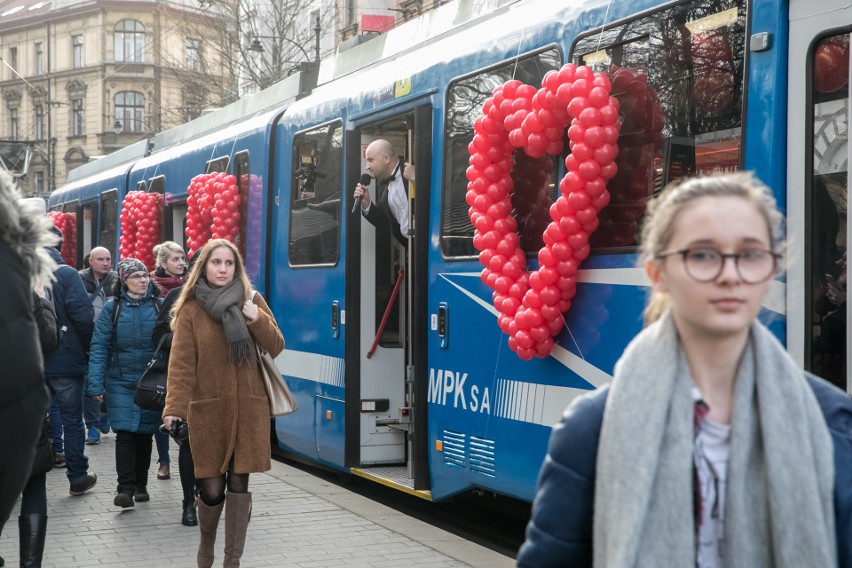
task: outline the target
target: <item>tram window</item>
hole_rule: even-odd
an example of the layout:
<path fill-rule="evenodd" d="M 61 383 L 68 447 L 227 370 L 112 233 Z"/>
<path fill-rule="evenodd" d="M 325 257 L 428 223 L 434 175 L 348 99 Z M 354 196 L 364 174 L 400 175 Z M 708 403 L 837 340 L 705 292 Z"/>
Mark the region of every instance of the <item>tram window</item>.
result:
<path fill-rule="evenodd" d="M 479 254 L 473 245 L 474 229 L 468 217 L 469 206 L 466 201 L 467 183 L 466 172 L 469 160 L 468 147 L 474 136 L 474 121 L 481 112 L 482 106 L 495 87 L 515 78 L 529 85 L 540 85 L 545 73 L 561 67 L 561 54 L 556 50 L 549 50 L 512 61 L 451 83 L 447 94 L 446 129 L 442 199 L 441 244 L 443 254 L 448 257 L 464 257 Z M 537 252 L 543 245 L 542 234 L 549 221 L 549 207 L 555 195 L 556 157 L 537 160 L 528 157 L 521 152 L 516 152 L 515 159 L 525 162 L 516 166 L 515 171 L 520 172 L 529 167 L 550 169 L 551 176 L 540 179 L 541 183 L 528 185 L 523 194 L 513 195 L 522 247 L 529 253 Z"/>
<path fill-rule="evenodd" d="M 113 259 L 117 258 L 115 248 L 115 237 L 117 228 L 116 224 L 117 218 L 117 189 L 111 189 L 101 194 L 99 220 L 99 234 L 98 245 L 108 249 Z"/>
<path fill-rule="evenodd" d="M 151 179 L 148 184 L 147 191 L 150 193 L 156 193 L 165 194 L 165 176 L 159 176 L 158 177 Z"/>
<path fill-rule="evenodd" d="M 227 172 L 229 164 L 229 158 L 227 157 L 223 157 L 208 161 L 206 164 L 205 173 L 222 172 Z"/>
<path fill-rule="evenodd" d="M 342 173 L 343 158 L 342 151 L 343 131 L 340 121 L 299 134 L 294 138 L 292 164 L 293 177 L 291 182 L 290 211 L 289 260 L 292 265 L 334 264 L 339 257 Z"/>
<path fill-rule="evenodd" d="M 610 74 L 613 85 L 613 95 L 619 100 L 622 123 L 617 162 L 618 174 L 607 184 L 612 198 L 600 215 L 600 226 L 591 239 L 594 248 L 635 246 L 646 200 L 669 182 L 685 176 L 740 170 L 740 136 L 744 67 L 746 9 L 744 0 L 702 0 L 665 9 L 616 27 L 582 37 L 573 48 L 573 61 Z"/>
<path fill-rule="evenodd" d="M 259 183 L 250 184 L 250 164 L 248 151 L 242 151 L 235 155 L 234 160 L 234 174 L 236 178 L 238 186 L 240 198 L 239 213 L 239 229 L 238 244 L 240 252 L 247 261 L 246 254 L 247 226 L 247 218 L 249 210 L 250 186 L 253 185 L 260 189 Z M 252 236 L 253 242 L 259 244 L 260 240 L 260 225 L 252 227 L 257 230 Z M 259 215 L 255 215 L 259 220 Z"/>
<path fill-rule="evenodd" d="M 140 191 L 145 192 L 147 188 L 147 183 L 143 180 L 138 182 L 137 181 L 136 191 Z"/>
<path fill-rule="evenodd" d="M 806 265 L 808 297 L 806 343 L 806 367 L 847 391 L 847 332 L 846 303 L 847 281 L 848 179 L 849 33 L 822 38 L 814 46 L 811 66 L 812 136 L 809 150 L 812 154 L 812 168 L 806 201 Z"/>

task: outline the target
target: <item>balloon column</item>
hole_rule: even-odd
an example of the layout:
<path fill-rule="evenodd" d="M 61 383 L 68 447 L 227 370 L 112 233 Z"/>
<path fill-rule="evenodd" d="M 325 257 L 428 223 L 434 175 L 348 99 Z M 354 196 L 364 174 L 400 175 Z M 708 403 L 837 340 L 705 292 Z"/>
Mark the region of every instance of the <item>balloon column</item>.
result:
<path fill-rule="evenodd" d="M 76 213 L 73 212 L 65 213 L 57 211 L 52 211 L 46 214 L 61 232 L 63 236 L 63 243 L 61 247 L 60 254 L 65 262 L 70 266 L 77 267 L 76 258 Z"/>
<path fill-rule="evenodd" d="M 665 118 L 656 90 L 649 84 L 647 74 L 634 69 L 612 65 L 610 72 L 613 94 L 619 100 L 622 120 L 618 155 L 616 159 L 617 173 L 610 185 L 619 189 L 612 196 L 610 204 L 600 215 L 601 228 L 592 238 L 592 246 L 620 247 L 632 245 L 636 241 L 639 230 L 639 223 L 645 211 L 646 200 L 654 190 L 656 159 L 661 156 L 664 143 L 663 129 Z"/>
<path fill-rule="evenodd" d="M 192 180 L 188 189 L 186 224 L 187 245 L 191 256 L 212 238 L 216 239 L 221 238 L 229 240 L 241 246 L 240 230 L 241 220 L 240 207 L 241 197 L 235 176 L 222 172 L 197 175 Z"/>
<path fill-rule="evenodd" d="M 474 137 L 469 146 L 468 191 L 466 196 L 471 221 L 475 228 L 473 244 L 480 252 L 479 258 L 483 267 L 481 278 L 493 290 L 492 299 L 499 313 L 498 325 L 509 336 L 508 345 L 524 360 L 548 356 L 554 344 L 553 338 L 564 326 L 562 314 L 568 311 L 576 291 L 577 265 L 589 255 L 589 237 L 598 227 L 598 213 L 610 202 L 606 184 L 616 173 L 617 140 L 619 136 L 618 101 L 610 96 L 611 84 L 607 74 L 593 72 L 589 67 L 568 64 L 546 74 L 539 89 L 513 79 L 495 88 L 474 124 Z M 512 214 L 513 170 L 521 162 L 515 150 L 535 159 L 561 153 L 566 127 L 571 151 L 565 162 L 567 173 L 560 183 L 561 195 L 550 208 L 551 221 L 543 233 L 544 246 L 538 253 L 540 268 L 534 272 L 525 271 L 526 259 L 516 230 L 519 223 Z"/>
<path fill-rule="evenodd" d="M 243 251 L 247 273 L 252 276 L 257 275 L 260 271 L 262 219 L 261 213 L 263 184 L 260 176 L 253 174 L 243 174 L 240 180 L 240 192 L 241 198 L 240 207 L 241 251 Z M 247 238 L 251 234 L 251 239 Z"/>
<path fill-rule="evenodd" d="M 692 43 L 692 58 L 693 68 L 696 78 L 693 88 L 693 98 L 697 109 L 707 116 L 712 116 L 731 111 L 734 98 L 735 82 L 732 49 L 729 41 L 722 28 L 693 34 Z"/>
<path fill-rule="evenodd" d="M 121 231 L 119 254 L 121 258 L 133 257 L 144 263 L 149 270 L 153 270 L 155 265 L 153 249 L 160 239 L 163 214 L 163 195 L 155 192 L 149 193 L 142 191 L 131 191 L 125 197 L 120 215 Z"/>

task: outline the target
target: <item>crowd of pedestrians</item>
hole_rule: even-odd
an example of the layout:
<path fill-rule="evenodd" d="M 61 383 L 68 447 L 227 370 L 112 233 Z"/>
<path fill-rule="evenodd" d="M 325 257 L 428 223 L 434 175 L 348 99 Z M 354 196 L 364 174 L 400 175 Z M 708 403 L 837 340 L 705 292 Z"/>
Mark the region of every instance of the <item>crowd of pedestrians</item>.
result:
<path fill-rule="evenodd" d="M 179 244 L 167 241 L 154 248 L 156 265 L 151 273 L 139 259 L 123 258 L 115 266 L 109 249 L 95 246 L 87 255 L 88 267 L 78 272 L 61 257 L 62 236 L 40 209 L 20 197 L 11 178 L 0 171 L 0 260 L 6 269 L 0 292 L 0 362 L 4 369 L 0 393 L 0 425 L 17 434 L 0 438 L 0 528 L 4 527 L 17 498 L 21 499 L 19 522 L 21 568 L 41 567 L 47 527 L 46 473 L 55 468 L 65 468 L 70 496 L 80 497 L 97 486 L 98 476 L 89 470 L 85 447 L 100 445 L 102 436 L 115 432 L 115 505 L 122 510 L 149 499 L 148 478 L 155 435 L 158 452 L 158 479 L 169 479 L 169 430 L 179 442 L 179 464 L 183 492 L 181 524 L 200 527 L 199 566 L 211 566 L 216 528 L 223 510 L 226 524 L 225 566 L 239 566 L 251 511 L 248 474 L 270 469 L 269 408 L 256 357 L 254 341 L 274 355 L 283 350 L 283 338 L 266 303 L 250 286 L 239 252 L 231 242 L 214 240 L 198 252 L 199 265 L 189 273 L 185 252 Z M 137 384 L 161 342 L 167 357 L 174 348 L 177 362 L 169 374 L 169 402 L 165 412 L 140 408 L 134 399 Z M 224 435 L 220 424 L 229 415 L 234 421 L 234 431 Z M 191 420 L 198 434 L 189 439 L 186 426 Z M 191 445 L 202 458 L 194 463 Z M 220 401 L 211 407 L 210 397 Z M 193 335 L 193 327 L 204 331 Z"/>

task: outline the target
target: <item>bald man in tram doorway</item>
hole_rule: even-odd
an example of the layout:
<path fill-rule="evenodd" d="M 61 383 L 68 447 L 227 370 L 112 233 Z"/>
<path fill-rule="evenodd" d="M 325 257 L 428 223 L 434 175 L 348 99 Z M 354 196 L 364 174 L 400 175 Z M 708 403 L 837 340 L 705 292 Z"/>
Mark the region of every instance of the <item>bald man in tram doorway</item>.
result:
<path fill-rule="evenodd" d="M 386 235 L 389 230 L 403 247 L 407 247 L 407 237 L 409 229 L 409 214 L 408 183 L 415 180 L 415 170 L 413 165 L 402 161 L 396 154 L 391 143 L 384 139 L 377 139 L 368 145 L 365 152 L 368 173 L 376 180 L 377 203 L 372 200 L 368 187 L 358 183 L 352 197 L 360 200 L 361 211 L 367 221 L 374 225 L 381 234 Z"/>

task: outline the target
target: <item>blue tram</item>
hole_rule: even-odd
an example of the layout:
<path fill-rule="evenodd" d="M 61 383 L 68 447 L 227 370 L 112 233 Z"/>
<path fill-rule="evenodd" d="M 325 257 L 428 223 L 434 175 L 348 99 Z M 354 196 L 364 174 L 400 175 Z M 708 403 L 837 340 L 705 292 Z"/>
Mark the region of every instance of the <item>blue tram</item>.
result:
<path fill-rule="evenodd" d="M 118 218 L 126 192 L 139 190 L 164 193 L 163 238 L 186 243 L 187 186 L 196 174 L 222 170 L 236 175 L 246 204 L 242 236 L 250 278 L 270 302 L 287 343 L 277 362 L 301 409 L 275 421 L 275 445 L 296 456 L 436 501 L 474 488 L 531 501 L 551 427 L 572 398 L 609 380 L 615 361 L 640 326 L 647 283 L 637 264 L 636 237 L 644 202 L 673 178 L 748 169 L 771 186 L 786 214 L 790 249 L 787 271 L 776 279 L 762 315 L 800 363 L 848 388 L 848 307 L 827 300 L 827 287 L 845 290 L 849 91 L 849 33 L 852 28 L 852 4 L 847 0 L 747 0 L 629 1 L 458 0 L 306 69 L 262 93 L 78 168 L 48 202 L 51 209 L 77 212 L 78 259 L 95 244 L 118 250 Z M 545 74 L 571 62 L 609 73 L 620 105 L 619 173 L 608 185 L 611 198 L 592 241 L 592 253 L 580 266 L 576 296 L 550 356 L 524 362 L 509 347 L 497 324 L 491 289 L 483 282 L 466 200 L 468 159 L 475 121 L 494 88 L 513 78 L 538 88 Z M 352 211 L 352 192 L 365 165 L 364 148 L 374 139 L 385 138 L 417 171 L 409 192 L 413 228 L 408 247 L 400 247 Z M 549 175 L 533 190 L 537 199 L 514 202 L 520 240 L 534 270 L 549 207 L 564 173 L 564 154 L 547 158 Z M 516 168 L 529 158 L 515 154 Z"/>

